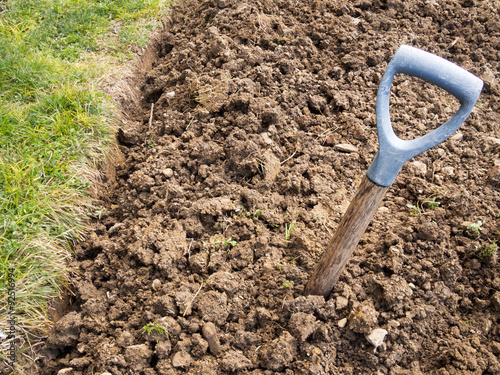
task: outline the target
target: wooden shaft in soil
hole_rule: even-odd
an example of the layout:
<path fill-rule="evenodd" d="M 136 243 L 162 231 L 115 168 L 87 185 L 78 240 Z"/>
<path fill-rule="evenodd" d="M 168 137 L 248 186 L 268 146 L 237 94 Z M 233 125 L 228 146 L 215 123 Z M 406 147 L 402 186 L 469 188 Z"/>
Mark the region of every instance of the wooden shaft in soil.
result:
<path fill-rule="evenodd" d="M 322 256 L 318 265 L 305 287 L 304 294 L 308 294 L 328 296 L 333 288 L 358 243 L 373 217 L 389 188 L 378 185 L 365 176 L 362 181 L 354 198 L 351 202 L 326 250 Z"/>

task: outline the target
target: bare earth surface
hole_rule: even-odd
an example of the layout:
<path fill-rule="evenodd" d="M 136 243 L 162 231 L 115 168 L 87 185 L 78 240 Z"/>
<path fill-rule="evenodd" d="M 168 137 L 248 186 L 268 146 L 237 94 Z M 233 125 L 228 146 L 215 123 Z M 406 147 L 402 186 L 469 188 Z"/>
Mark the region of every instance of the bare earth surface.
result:
<path fill-rule="evenodd" d="M 102 199 L 106 209 L 87 240 L 76 247 L 74 294 L 70 307 L 49 338 L 37 370 L 39 374 L 152 374 L 491 374 L 500 374 L 500 280 L 497 256 L 486 254 L 500 236 L 500 135 L 499 120 L 500 2 L 496 0 L 365 1 L 187 0 L 172 11 L 168 24 L 151 48 L 155 56 L 149 68 L 139 76 L 140 105 L 126 109 L 130 120 L 117 135 L 124 158 Z M 432 52 L 461 66 L 482 78 L 486 82 L 480 101 L 465 124 L 449 140 L 407 163 L 394 183 L 329 298 L 302 295 L 304 287 L 378 149 L 374 106 L 379 82 L 391 57 L 403 43 Z M 401 138 L 412 139 L 442 124 L 459 108 L 455 99 L 440 89 L 411 77 L 397 76 L 392 86 L 391 115 L 393 126 Z M 379 327 L 388 331 L 378 349 L 366 337 Z M 145 333 L 143 327 L 163 327 Z"/>

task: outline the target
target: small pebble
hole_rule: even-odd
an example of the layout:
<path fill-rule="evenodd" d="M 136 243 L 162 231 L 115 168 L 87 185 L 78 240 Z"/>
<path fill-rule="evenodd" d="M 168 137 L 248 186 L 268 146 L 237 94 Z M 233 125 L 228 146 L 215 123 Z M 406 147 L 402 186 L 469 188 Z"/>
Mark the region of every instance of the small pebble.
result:
<path fill-rule="evenodd" d="M 158 279 L 154 279 L 156 280 L 153 280 L 152 284 L 152 288 L 156 291 L 160 289 L 161 285 L 161 281 Z"/>
<path fill-rule="evenodd" d="M 358 148 L 356 146 L 349 144 L 338 144 L 334 146 L 334 150 L 347 153 L 354 153 L 358 152 Z"/>
<path fill-rule="evenodd" d="M 425 175 L 427 172 L 427 167 L 425 163 L 418 161 L 414 161 L 409 164 L 414 167 L 417 175 Z"/>
<path fill-rule="evenodd" d="M 162 171 L 162 172 L 166 178 L 171 178 L 173 175 L 173 170 L 171 168 L 167 168 Z"/>
<path fill-rule="evenodd" d="M 388 326 L 393 327 L 391 328 L 396 328 L 400 326 L 400 323 L 396 320 L 391 320 L 388 322 Z"/>
<path fill-rule="evenodd" d="M 336 310 L 341 310 L 347 307 L 348 305 L 349 300 L 345 297 L 341 296 L 338 296 L 336 299 Z"/>
<path fill-rule="evenodd" d="M 450 176 L 454 175 L 455 172 L 453 167 L 449 166 L 447 167 L 445 167 L 441 169 L 441 172 L 444 174 L 448 176 Z"/>
<path fill-rule="evenodd" d="M 263 139 L 265 144 L 270 145 L 272 145 L 274 143 L 272 139 L 271 140 L 269 133 L 267 132 L 265 132 L 261 134 L 262 139 Z"/>
<path fill-rule="evenodd" d="M 342 318 L 344 319 L 340 319 L 337 324 L 338 324 L 339 329 L 340 328 L 344 328 L 346 326 L 347 322 L 347 318 Z"/>
<path fill-rule="evenodd" d="M 387 330 L 380 328 L 378 328 L 373 330 L 370 334 L 370 335 L 366 336 L 366 339 L 375 347 L 374 352 L 376 352 L 377 348 L 383 343 L 384 339 L 387 334 Z"/>

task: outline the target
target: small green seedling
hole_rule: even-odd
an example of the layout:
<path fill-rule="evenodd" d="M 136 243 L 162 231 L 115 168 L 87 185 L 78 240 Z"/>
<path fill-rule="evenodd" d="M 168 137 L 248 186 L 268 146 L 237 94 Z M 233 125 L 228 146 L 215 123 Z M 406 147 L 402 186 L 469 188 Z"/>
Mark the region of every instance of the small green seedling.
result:
<path fill-rule="evenodd" d="M 469 232 L 475 235 L 479 235 L 482 230 L 482 226 L 483 222 L 480 220 L 477 221 L 477 222 L 470 225 L 466 228 Z"/>
<path fill-rule="evenodd" d="M 293 222 L 289 224 L 285 224 L 285 240 L 288 242 L 290 238 L 291 234 L 296 227 L 296 223 Z"/>
<path fill-rule="evenodd" d="M 462 323 L 465 327 L 469 327 L 474 325 L 478 322 L 474 321 L 476 320 L 468 321 L 464 320 L 466 321 L 462 321 Z"/>
<path fill-rule="evenodd" d="M 150 335 L 153 333 L 155 333 L 162 336 L 167 336 L 168 332 L 166 328 L 160 324 L 156 322 L 149 322 L 142 328 L 142 332 L 145 334 Z"/>
<path fill-rule="evenodd" d="M 282 287 L 285 289 L 292 289 L 294 285 L 293 284 L 292 282 L 286 281 L 282 283 Z"/>
<path fill-rule="evenodd" d="M 257 220 L 259 220 L 259 218 L 263 212 L 263 210 L 262 209 L 258 209 L 253 212 L 246 211 L 244 207 L 241 204 L 235 211 L 237 217 L 242 217 L 240 216 L 247 217 L 252 217 L 256 219 Z"/>
<path fill-rule="evenodd" d="M 260 159 L 256 159 L 257 161 L 262 174 L 265 174 L 265 172 L 268 168 L 268 166 L 266 162 Z"/>
<path fill-rule="evenodd" d="M 411 217 L 420 215 L 422 212 L 423 211 L 422 208 L 421 204 L 418 201 L 416 205 L 411 204 L 407 204 L 407 207 L 411 209 L 410 214 Z"/>
<path fill-rule="evenodd" d="M 436 197 L 433 197 L 432 200 L 428 201 L 424 201 L 423 203 L 427 204 L 428 207 L 432 209 L 433 209 L 440 206 L 441 202 L 437 202 L 436 199 Z"/>
<path fill-rule="evenodd" d="M 237 217 L 241 217 L 242 216 L 247 217 L 247 212 L 243 206 L 241 204 L 236 210 L 235 208 L 235 212 Z"/>
<path fill-rule="evenodd" d="M 152 148 L 156 146 L 156 144 L 153 138 L 154 137 L 150 137 L 148 140 L 147 137 L 144 141 L 144 145 L 149 147 Z"/>
<path fill-rule="evenodd" d="M 230 238 L 227 240 L 223 241 L 223 245 L 226 246 L 230 245 L 228 246 L 235 247 L 237 245 L 237 241 L 233 240 Z"/>
<path fill-rule="evenodd" d="M 218 249 L 219 245 L 222 245 L 222 247 L 227 249 L 230 247 L 234 247 L 237 245 L 237 241 L 233 240 L 231 239 L 233 238 L 224 239 L 219 238 L 215 239 L 211 239 L 209 243 L 207 244 L 209 245 L 211 245 L 216 249 Z M 204 242 L 204 246 L 208 245 L 205 243 Z"/>

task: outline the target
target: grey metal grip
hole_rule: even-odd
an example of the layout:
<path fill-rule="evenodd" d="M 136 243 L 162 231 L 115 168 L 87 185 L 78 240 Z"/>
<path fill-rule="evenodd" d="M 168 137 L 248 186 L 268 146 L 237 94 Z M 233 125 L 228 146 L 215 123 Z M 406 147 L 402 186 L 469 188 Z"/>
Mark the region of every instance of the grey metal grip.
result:
<path fill-rule="evenodd" d="M 451 62 L 432 54 L 410 46 L 402 45 L 391 60 L 384 74 L 378 90 L 376 109 L 377 127 L 379 142 L 379 150 L 367 172 L 368 179 L 381 186 L 391 186 L 404 163 L 415 156 L 433 147 L 446 139 L 457 130 L 469 115 L 480 95 L 483 85 L 483 81 L 477 77 Z M 389 103 L 390 91 L 393 78 L 396 73 L 403 73 L 421 78 L 442 88 L 457 98 L 461 104 L 459 110 L 446 122 L 438 128 L 423 136 L 413 140 L 402 140 L 395 134 L 390 121 Z"/>

